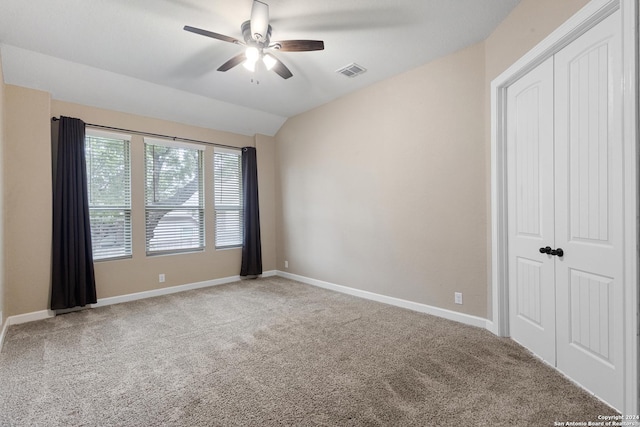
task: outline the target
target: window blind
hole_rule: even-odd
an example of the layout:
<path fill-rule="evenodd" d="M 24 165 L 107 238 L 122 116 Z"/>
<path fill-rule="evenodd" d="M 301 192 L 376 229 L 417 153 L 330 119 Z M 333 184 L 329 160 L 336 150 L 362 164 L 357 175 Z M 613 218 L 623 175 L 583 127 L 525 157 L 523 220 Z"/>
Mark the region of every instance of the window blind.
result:
<path fill-rule="evenodd" d="M 188 251 L 203 250 L 205 246 L 204 222 L 203 171 L 202 155 L 203 147 L 191 144 L 179 144 L 145 138 L 145 212 L 146 234 L 146 254 L 151 255 L 176 253 Z"/>
<path fill-rule="evenodd" d="M 125 257 L 130 257 L 132 253 L 131 220 L 130 153 L 129 136 L 124 135 L 112 134 L 87 129 L 85 140 L 85 153 L 93 256 L 94 260 L 102 260 Z"/>
<path fill-rule="evenodd" d="M 243 238 L 242 172 L 241 167 L 241 150 L 217 148 L 214 151 L 214 194 L 215 216 L 215 248 L 224 248 L 241 246 Z"/>

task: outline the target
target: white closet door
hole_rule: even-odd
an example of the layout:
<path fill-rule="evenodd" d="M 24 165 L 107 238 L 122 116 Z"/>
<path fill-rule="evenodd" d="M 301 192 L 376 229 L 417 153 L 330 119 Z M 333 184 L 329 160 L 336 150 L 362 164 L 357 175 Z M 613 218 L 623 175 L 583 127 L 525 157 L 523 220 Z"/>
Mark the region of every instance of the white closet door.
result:
<path fill-rule="evenodd" d="M 550 364 L 555 365 L 555 274 L 553 257 L 539 250 L 554 243 L 553 113 L 553 59 L 552 57 L 509 87 L 507 94 L 507 136 L 509 255 L 510 334 L 513 339 L 531 350 Z"/>
<path fill-rule="evenodd" d="M 620 18 L 619 10 L 555 55 L 555 154 L 556 222 L 555 245 L 564 249 L 564 257 L 556 257 L 557 317 L 557 368 L 617 409 L 623 408 L 623 207 L 623 179 L 621 93 L 622 88 Z"/>

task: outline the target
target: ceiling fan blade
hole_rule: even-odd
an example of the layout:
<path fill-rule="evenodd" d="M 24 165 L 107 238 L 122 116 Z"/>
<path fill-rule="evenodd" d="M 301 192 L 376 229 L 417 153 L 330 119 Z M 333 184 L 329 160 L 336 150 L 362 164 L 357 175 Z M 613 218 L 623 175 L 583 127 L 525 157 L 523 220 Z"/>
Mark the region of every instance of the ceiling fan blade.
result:
<path fill-rule="evenodd" d="M 240 54 L 235 56 L 226 62 L 217 69 L 217 71 L 225 72 L 234 67 L 245 61 L 246 57 L 244 52 Z"/>
<path fill-rule="evenodd" d="M 293 76 L 290 70 L 278 59 L 273 56 L 272 57 L 276 60 L 275 64 L 272 69 L 274 71 L 284 79 L 287 79 Z"/>
<path fill-rule="evenodd" d="M 254 0 L 251 12 L 250 22 L 252 38 L 260 42 L 264 41 L 267 36 L 269 25 L 269 6 L 265 3 L 258 0 Z"/>
<path fill-rule="evenodd" d="M 274 42 L 272 46 L 276 49 L 283 51 L 296 52 L 311 51 L 324 50 L 324 42 L 319 40 L 286 40 L 282 41 Z"/>
<path fill-rule="evenodd" d="M 244 44 L 238 40 L 232 37 L 201 29 L 189 26 L 184 26 L 184 30 L 197 34 L 216 39 L 236 44 Z"/>
<path fill-rule="evenodd" d="M 324 50 L 324 42 L 321 40 L 283 40 L 278 42 L 274 42 L 270 47 L 280 50 L 284 52 L 308 52 L 314 50 Z"/>

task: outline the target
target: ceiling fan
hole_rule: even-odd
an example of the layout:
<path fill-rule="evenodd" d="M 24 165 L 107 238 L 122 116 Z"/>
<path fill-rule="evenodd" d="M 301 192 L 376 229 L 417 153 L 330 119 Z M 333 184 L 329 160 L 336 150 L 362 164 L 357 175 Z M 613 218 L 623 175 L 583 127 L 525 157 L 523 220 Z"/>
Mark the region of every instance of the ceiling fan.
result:
<path fill-rule="evenodd" d="M 217 71 L 225 72 L 241 63 L 251 71 L 255 71 L 256 64 L 260 59 L 268 70 L 273 70 L 284 79 L 292 77 L 291 71 L 268 50 L 288 52 L 298 52 L 324 50 L 324 42 L 317 40 L 288 40 L 271 42 L 272 27 L 269 23 L 269 6 L 262 1 L 254 0 L 251 12 L 250 20 L 246 21 L 241 25 L 241 29 L 244 41 L 231 37 L 213 32 L 189 26 L 184 26 L 184 30 L 197 34 L 235 44 L 246 46 L 245 52 L 235 56 L 220 66 Z"/>

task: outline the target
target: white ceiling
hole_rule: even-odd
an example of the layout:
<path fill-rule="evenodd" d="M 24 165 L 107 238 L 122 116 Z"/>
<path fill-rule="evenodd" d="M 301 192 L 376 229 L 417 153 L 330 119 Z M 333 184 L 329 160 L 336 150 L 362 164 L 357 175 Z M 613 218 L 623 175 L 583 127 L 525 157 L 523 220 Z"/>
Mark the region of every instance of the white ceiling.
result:
<path fill-rule="evenodd" d="M 0 0 L 0 52 L 5 83 L 49 91 L 55 99 L 165 119 L 248 135 L 261 134 L 274 135 L 286 119 L 378 81 L 393 76 L 482 40 L 488 36 L 520 0 L 267 0 L 273 29 L 272 40 L 303 39 L 325 40 L 325 50 L 313 52 L 276 52 L 277 56 L 295 75 L 286 81 L 273 72 L 258 69 L 254 75 L 240 65 L 225 73 L 215 71 L 219 66 L 243 50 L 240 46 L 186 32 L 183 27 L 189 25 L 241 39 L 240 24 L 250 17 L 252 0 Z M 334 71 L 353 62 L 369 70 L 357 78 L 347 78 Z"/>

